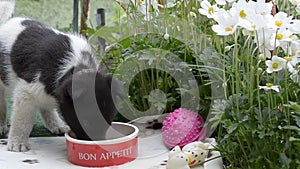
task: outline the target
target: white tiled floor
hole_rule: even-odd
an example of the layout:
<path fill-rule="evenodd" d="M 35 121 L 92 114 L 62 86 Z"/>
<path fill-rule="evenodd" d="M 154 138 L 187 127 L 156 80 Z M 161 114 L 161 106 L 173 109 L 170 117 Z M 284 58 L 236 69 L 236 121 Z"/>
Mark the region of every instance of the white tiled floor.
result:
<path fill-rule="evenodd" d="M 30 138 L 31 150 L 27 152 L 21 153 L 12 152 L 6 151 L 6 140 L 0 140 L 0 169 L 82 169 L 87 167 L 82 167 L 71 164 L 67 159 L 66 141 L 64 137 L 38 137 L 36 138 Z M 136 126 L 138 126 L 140 130 L 139 134 L 138 147 L 138 158 L 131 162 L 118 166 L 107 167 L 102 169 L 165 169 L 164 161 L 167 160 L 169 151 L 164 145 L 162 139 L 161 135 L 160 130 L 145 129 L 144 125 L 141 124 Z M 203 167 L 199 166 L 192 169 L 203 169 Z M 219 169 L 214 167 L 211 169 Z M 222 161 L 218 161 L 219 164 Z"/>

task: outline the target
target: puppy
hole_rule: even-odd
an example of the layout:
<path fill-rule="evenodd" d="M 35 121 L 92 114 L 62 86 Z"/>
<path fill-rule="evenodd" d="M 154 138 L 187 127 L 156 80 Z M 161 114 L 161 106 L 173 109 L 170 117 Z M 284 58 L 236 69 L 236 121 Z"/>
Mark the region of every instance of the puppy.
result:
<path fill-rule="evenodd" d="M 120 94 L 119 82 L 118 81 L 113 89 L 111 85 L 114 80 L 111 75 L 104 74 L 99 70 L 99 66 L 92 54 L 91 48 L 86 39 L 78 35 L 63 33 L 48 26 L 40 22 L 26 18 L 20 18 L 16 17 L 8 20 L 4 23 L 0 23 L 0 76 L 1 80 L 0 85 L 0 135 L 4 135 L 7 130 L 6 119 L 5 91 L 9 91 L 13 100 L 11 117 L 10 120 L 11 124 L 8 136 L 8 151 L 22 152 L 27 151 L 31 148 L 28 141 L 33 125 L 33 119 L 35 112 L 39 112 L 46 128 L 56 134 L 68 132 L 70 127 L 75 134 L 77 138 L 87 140 L 95 140 L 104 139 L 105 132 L 111 123 L 117 111 L 114 102 L 114 97 Z M 4 15 L 3 9 L 10 9 L 9 2 L 4 3 L 0 1 L 1 21 L 5 20 L 11 15 L 12 10 L 4 10 L 10 13 Z M 65 122 L 58 115 L 57 110 L 61 112 Z"/>

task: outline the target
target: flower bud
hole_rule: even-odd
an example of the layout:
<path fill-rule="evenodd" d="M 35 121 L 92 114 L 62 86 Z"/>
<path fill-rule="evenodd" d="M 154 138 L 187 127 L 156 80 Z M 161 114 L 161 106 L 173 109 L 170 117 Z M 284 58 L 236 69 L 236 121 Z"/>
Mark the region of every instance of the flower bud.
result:
<path fill-rule="evenodd" d="M 261 53 L 262 54 L 258 54 L 260 55 L 258 56 L 260 61 L 265 61 L 266 60 L 266 56 L 265 55 Z"/>
<path fill-rule="evenodd" d="M 225 52 L 231 51 L 230 50 L 232 46 L 233 45 L 229 46 L 225 46 L 225 50 L 224 48 Z"/>
<path fill-rule="evenodd" d="M 163 37 L 164 37 L 165 40 L 168 40 L 170 36 L 168 33 L 165 33 Z"/>

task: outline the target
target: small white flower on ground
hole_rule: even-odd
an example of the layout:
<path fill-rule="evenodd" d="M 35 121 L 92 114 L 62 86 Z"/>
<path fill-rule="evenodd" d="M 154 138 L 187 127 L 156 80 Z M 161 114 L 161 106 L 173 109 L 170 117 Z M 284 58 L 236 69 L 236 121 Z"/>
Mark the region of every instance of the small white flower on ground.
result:
<path fill-rule="evenodd" d="M 286 64 L 286 60 L 282 58 L 275 55 L 274 55 L 271 60 L 267 60 L 266 62 L 267 68 L 267 73 L 277 72 L 283 69 L 284 67 L 285 69 Z"/>
<path fill-rule="evenodd" d="M 217 12 L 219 9 L 215 3 L 215 5 L 211 5 L 211 3 L 206 0 L 205 0 L 203 1 L 202 1 L 200 5 L 201 5 L 201 8 L 198 9 L 198 12 L 203 15 L 204 15 L 209 18 L 213 18 L 216 11 Z"/>
<path fill-rule="evenodd" d="M 274 85 L 271 83 L 266 83 L 266 86 L 259 86 L 259 89 L 263 89 L 267 91 L 269 90 L 273 90 L 277 92 L 279 92 L 279 86 L 278 85 Z"/>

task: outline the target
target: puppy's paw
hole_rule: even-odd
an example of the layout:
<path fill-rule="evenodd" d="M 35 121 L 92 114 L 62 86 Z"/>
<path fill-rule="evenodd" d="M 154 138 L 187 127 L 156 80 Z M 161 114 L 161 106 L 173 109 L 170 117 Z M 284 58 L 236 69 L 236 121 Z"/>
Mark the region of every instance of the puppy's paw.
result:
<path fill-rule="evenodd" d="M 70 127 L 68 125 L 62 124 L 64 125 L 59 125 L 54 127 L 48 128 L 51 132 L 58 135 L 66 133 L 70 131 Z"/>
<path fill-rule="evenodd" d="M 6 134 L 8 130 L 7 125 L 3 124 L 0 124 L 0 136 L 2 136 Z"/>
<path fill-rule="evenodd" d="M 25 152 L 30 150 L 30 146 L 28 142 L 17 142 L 9 141 L 7 145 L 7 149 L 8 151 L 19 152 Z"/>

